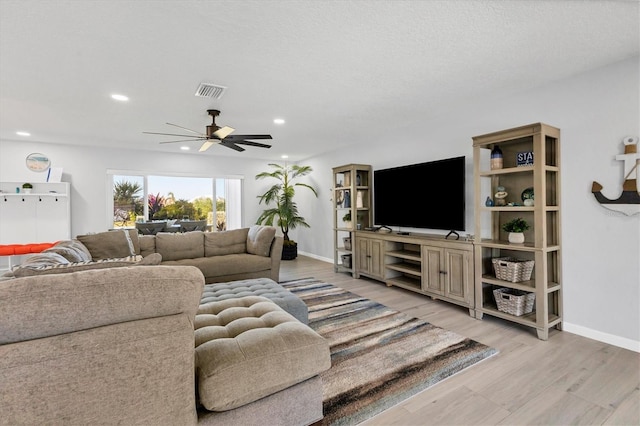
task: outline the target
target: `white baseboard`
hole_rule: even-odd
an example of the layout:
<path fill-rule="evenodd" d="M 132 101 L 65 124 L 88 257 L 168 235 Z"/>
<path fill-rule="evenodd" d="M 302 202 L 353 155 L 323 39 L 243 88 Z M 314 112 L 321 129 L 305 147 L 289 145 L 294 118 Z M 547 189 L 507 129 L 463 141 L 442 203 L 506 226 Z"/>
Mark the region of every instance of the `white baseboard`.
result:
<path fill-rule="evenodd" d="M 636 352 L 640 352 L 640 341 L 636 341 L 626 338 L 602 332 L 578 325 L 565 322 L 562 322 L 562 330 L 571 333 L 616 346 Z"/>
<path fill-rule="evenodd" d="M 333 264 L 333 259 L 322 257 L 318 256 L 314 254 L 301 251 L 298 251 L 298 254 L 318 260 L 322 261 Z"/>

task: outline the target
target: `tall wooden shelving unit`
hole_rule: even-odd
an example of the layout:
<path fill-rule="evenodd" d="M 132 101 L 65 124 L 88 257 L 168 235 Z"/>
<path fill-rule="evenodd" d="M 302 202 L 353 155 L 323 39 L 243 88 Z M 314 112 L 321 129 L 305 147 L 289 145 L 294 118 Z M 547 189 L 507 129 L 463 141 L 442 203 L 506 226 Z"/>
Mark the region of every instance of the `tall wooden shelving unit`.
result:
<path fill-rule="evenodd" d="M 562 329 L 561 235 L 560 176 L 560 129 L 541 123 L 528 125 L 473 137 L 474 157 L 475 211 L 475 302 L 476 316 L 479 320 L 486 314 L 535 328 L 539 339 L 547 341 L 550 328 Z M 533 312 L 517 316 L 498 310 L 492 290 L 499 287 L 536 293 Z M 535 261 L 532 277 L 527 281 L 514 283 L 497 279 L 493 270 L 492 257 L 510 257 Z M 513 244 L 508 242 L 508 235 L 502 228 L 503 223 L 518 217 L 525 219 L 531 227 L 525 234 L 525 243 Z M 498 186 L 503 186 L 509 194 L 506 201 L 514 204 L 505 206 L 485 206 L 486 197 L 492 197 Z M 501 149 L 503 156 L 503 168 L 491 170 L 490 165 L 490 153 L 495 146 Z M 533 152 L 533 165 L 517 165 L 517 154 L 527 152 Z M 534 206 L 524 206 L 521 193 L 528 188 L 534 188 Z"/>
<path fill-rule="evenodd" d="M 359 227 L 363 229 L 372 226 L 371 194 L 372 170 L 371 165 L 355 164 L 349 164 L 333 168 L 333 219 L 334 249 L 334 271 L 339 272 L 347 272 L 355 276 L 355 261 L 357 254 L 357 248 L 355 242 L 355 230 Z M 344 217 L 349 212 L 352 221 L 344 221 Z M 350 244 L 345 245 L 345 238 Z"/>

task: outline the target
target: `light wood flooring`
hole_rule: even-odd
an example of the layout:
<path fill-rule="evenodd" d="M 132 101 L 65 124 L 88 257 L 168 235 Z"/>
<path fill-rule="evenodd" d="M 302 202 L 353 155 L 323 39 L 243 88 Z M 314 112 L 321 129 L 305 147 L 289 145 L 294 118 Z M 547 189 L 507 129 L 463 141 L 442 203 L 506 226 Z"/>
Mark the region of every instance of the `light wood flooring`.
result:
<path fill-rule="evenodd" d="M 566 332 L 551 330 L 548 342 L 537 339 L 535 330 L 485 315 L 482 321 L 471 317 L 467 309 L 368 279 L 355 279 L 345 273 L 335 273 L 332 264 L 304 256 L 299 256 L 294 260 L 281 262 L 280 281 L 312 277 L 335 285 L 441 327 L 473 339 L 499 350 L 498 354 L 430 388 L 365 422 L 364 426 L 381 425 L 640 425 L 640 354 Z"/>

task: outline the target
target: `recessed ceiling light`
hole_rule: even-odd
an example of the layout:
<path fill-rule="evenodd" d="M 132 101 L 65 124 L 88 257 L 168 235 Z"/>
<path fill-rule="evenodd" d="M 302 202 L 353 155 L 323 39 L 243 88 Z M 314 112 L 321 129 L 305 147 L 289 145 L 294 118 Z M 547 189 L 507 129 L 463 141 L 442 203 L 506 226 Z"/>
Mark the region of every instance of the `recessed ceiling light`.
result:
<path fill-rule="evenodd" d="M 17 131 L 16 134 L 20 136 L 30 136 L 32 135 L 28 132 L 22 131 Z"/>
<path fill-rule="evenodd" d="M 282 159 L 286 159 L 289 158 L 288 155 L 282 155 L 281 157 Z"/>
<path fill-rule="evenodd" d="M 186 150 L 184 151 L 190 150 L 190 147 L 187 146 L 183 146 L 179 148 L 182 150 Z"/>
<path fill-rule="evenodd" d="M 113 94 L 111 95 L 112 99 L 120 101 L 128 101 L 129 99 L 127 96 L 119 94 Z"/>
<path fill-rule="evenodd" d="M 272 121 L 276 124 L 279 124 L 280 125 L 285 123 L 285 120 L 281 118 L 277 118 Z"/>

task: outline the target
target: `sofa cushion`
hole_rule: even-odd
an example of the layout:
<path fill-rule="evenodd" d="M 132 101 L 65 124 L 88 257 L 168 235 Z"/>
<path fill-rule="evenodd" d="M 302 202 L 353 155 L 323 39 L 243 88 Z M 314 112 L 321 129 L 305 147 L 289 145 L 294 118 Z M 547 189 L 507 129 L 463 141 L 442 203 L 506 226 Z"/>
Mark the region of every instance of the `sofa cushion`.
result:
<path fill-rule="evenodd" d="M 213 277 L 237 274 L 242 271 L 243 275 L 271 269 L 271 259 L 269 258 L 244 253 L 242 254 L 233 254 L 222 256 L 216 256 L 168 261 L 163 257 L 162 265 L 171 266 L 171 265 L 194 266 L 198 267 L 202 272 L 205 277 Z"/>
<path fill-rule="evenodd" d="M 138 265 L 143 258 L 139 255 L 122 258 L 106 259 L 102 259 L 95 261 L 67 263 L 63 263 L 44 265 L 28 265 L 23 264 L 12 271 L 16 278 L 40 275 L 57 274 L 68 273 L 96 269 L 101 269 Z"/>
<path fill-rule="evenodd" d="M 156 252 L 162 254 L 162 259 L 166 261 L 184 259 L 191 259 L 204 257 L 204 233 L 201 231 L 192 231 L 194 232 L 176 233 L 159 233 L 155 235 Z"/>
<path fill-rule="evenodd" d="M 247 236 L 249 231 L 248 227 L 239 229 L 217 232 L 211 232 L 205 233 L 205 256 L 210 257 L 230 254 L 247 253 Z"/>
<path fill-rule="evenodd" d="M 96 260 L 112 258 L 119 258 L 139 254 L 140 251 L 137 232 L 136 230 L 115 230 L 92 234 L 82 235 L 78 235 L 77 238 L 81 243 L 85 245 L 91 254 L 92 259 Z"/>
<path fill-rule="evenodd" d="M 276 231 L 275 227 L 269 226 L 254 225 L 249 228 L 247 238 L 247 251 L 249 254 L 253 254 L 261 256 L 269 256 L 271 247 Z"/>
<path fill-rule="evenodd" d="M 139 235 L 140 254 L 144 257 L 146 257 L 151 254 L 156 252 L 155 235 Z"/>
<path fill-rule="evenodd" d="M 331 367 L 329 344 L 324 338 L 283 310 L 270 300 L 256 295 L 208 303 L 200 306 L 195 320 L 196 358 L 196 370 L 199 398 L 202 405 L 209 410 L 216 411 L 230 410 L 252 402 L 310 378 Z"/>

